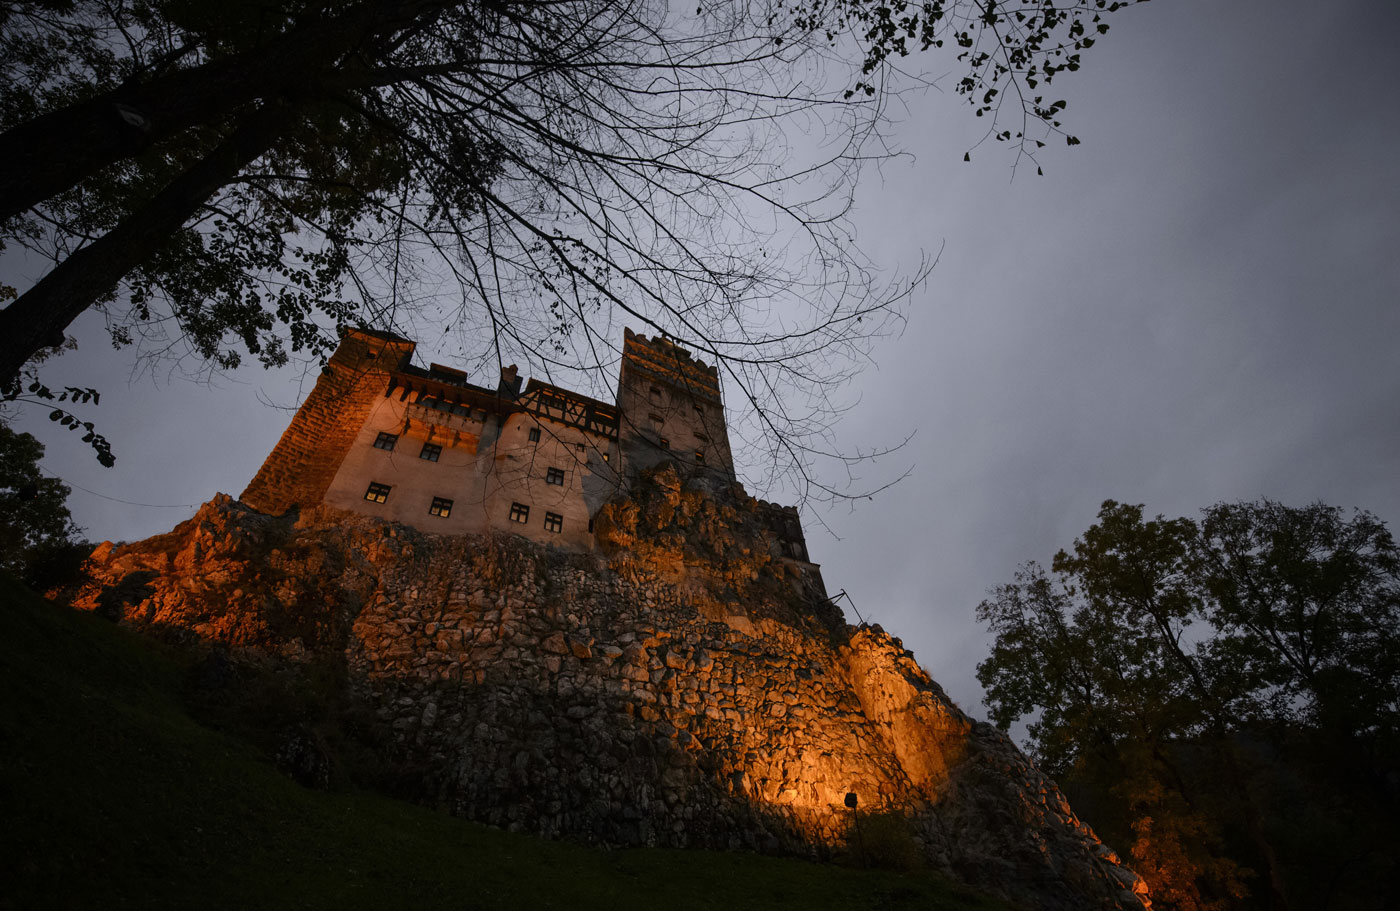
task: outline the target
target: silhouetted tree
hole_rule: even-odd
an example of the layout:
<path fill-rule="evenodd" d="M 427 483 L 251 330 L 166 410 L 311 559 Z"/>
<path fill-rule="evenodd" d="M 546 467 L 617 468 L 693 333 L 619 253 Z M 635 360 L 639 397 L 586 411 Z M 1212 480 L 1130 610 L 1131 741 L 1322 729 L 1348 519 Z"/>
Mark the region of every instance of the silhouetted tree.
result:
<path fill-rule="evenodd" d="M 1363 860 L 1373 864 L 1397 851 L 1396 839 L 1383 833 L 1396 799 L 1397 640 L 1400 636 L 1400 551 L 1379 519 L 1318 504 L 1294 509 L 1270 501 L 1217 505 L 1204 511 L 1204 520 L 1143 518 L 1142 507 L 1108 501 L 1093 527 L 1053 560 L 1053 578 L 1031 563 L 979 607 L 979 617 L 996 636 L 991 656 L 977 668 L 993 718 L 1003 728 L 1028 715 L 1029 747 L 1050 772 L 1104 794 L 1118 832 L 1131 839 L 1133 859 L 1165 907 L 1191 909 L 1235 907 L 1248 884 L 1258 907 L 1285 908 L 1290 887 L 1340 880 L 1343 866 Z M 1299 852 L 1294 840 L 1326 818 L 1348 821 L 1326 850 Z"/>

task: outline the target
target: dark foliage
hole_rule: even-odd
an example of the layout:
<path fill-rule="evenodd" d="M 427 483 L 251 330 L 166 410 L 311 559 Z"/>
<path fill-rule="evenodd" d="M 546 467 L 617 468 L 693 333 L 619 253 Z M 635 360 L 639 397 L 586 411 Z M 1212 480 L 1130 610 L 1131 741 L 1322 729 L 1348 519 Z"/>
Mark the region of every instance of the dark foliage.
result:
<path fill-rule="evenodd" d="M 1032 563 L 978 608 L 996 638 L 992 655 L 978 669 L 994 720 L 1004 727 L 1026 716 L 1030 750 L 1064 783 L 1088 818 L 1131 851 L 1134 865 L 1153 887 L 1155 906 L 1173 909 L 1320 907 L 1384 908 L 1388 897 L 1363 885 L 1400 865 L 1400 845 L 1392 821 L 1400 805 L 1400 677 L 1400 553 L 1384 524 L 1366 511 L 1351 514 L 1320 504 L 1295 509 L 1270 501 L 1217 505 L 1203 511 L 1203 520 L 1143 518 L 1142 508 L 1107 501 L 1092 528 L 1054 559 L 1051 576 Z"/>
<path fill-rule="evenodd" d="M 42 474 L 38 463 L 45 449 L 31 434 L 17 432 L 0 422 L 0 569 L 11 573 L 37 592 L 74 589 L 84 577 L 82 569 L 92 546 L 79 538 L 81 531 L 73 522 L 66 504 L 70 489 L 60 481 Z"/>

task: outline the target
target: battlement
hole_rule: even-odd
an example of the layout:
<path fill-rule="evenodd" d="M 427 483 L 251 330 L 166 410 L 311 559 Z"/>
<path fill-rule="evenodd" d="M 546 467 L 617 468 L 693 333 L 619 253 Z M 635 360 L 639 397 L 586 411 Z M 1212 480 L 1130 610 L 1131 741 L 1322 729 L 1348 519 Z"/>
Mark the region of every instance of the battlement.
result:
<path fill-rule="evenodd" d="M 660 335 L 653 340 L 625 329 L 621 383 L 626 384 L 630 372 L 642 373 L 648 379 L 665 383 L 684 391 L 690 395 L 706 399 L 716 404 L 722 402 L 717 368 L 699 361 L 687 350 Z"/>
<path fill-rule="evenodd" d="M 805 540 L 798 511 L 795 506 L 785 506 L 762 500 L 757 501 L 758 512 L 776 547 L 777 552 L 783 557 L 805 563 L 810 562 L 805 544 Z"/>

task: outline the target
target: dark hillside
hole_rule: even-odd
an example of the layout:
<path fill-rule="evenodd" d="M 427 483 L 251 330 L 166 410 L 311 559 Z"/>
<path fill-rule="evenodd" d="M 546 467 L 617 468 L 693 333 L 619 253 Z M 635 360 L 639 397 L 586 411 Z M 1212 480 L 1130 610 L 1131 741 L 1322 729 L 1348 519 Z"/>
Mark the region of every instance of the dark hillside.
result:
<path fill-rule="evenodd" d="M 662 850 L 598 850 L 501 832 L 371 794 L 308 791 L 281 775 L 255 746 L 203 726 L 189 716 L 182 695 L 188 660 L 179 650 L 151 642 L 94 616 L 53 607 L 8 580 L 0 580 L 0 879 L 2 908 L 579 908 L 772 908 L 993 909 L 1009 907 L 927 874 L 905 876 L 734 853 Z"/>

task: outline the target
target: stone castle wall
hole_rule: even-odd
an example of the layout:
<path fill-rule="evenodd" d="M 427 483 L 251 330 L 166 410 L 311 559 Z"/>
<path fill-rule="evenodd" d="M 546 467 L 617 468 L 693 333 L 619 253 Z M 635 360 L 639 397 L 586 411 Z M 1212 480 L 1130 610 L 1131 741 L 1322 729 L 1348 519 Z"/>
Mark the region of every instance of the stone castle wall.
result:
<path fill-rule="evenodd" d="M 623 350 L 618 392 L 619 435 L 625 475 L 633 475 L 672 460 L 688 471 L 710 471 L 731 482 L 735 476 L 717 369 L 695 360 L 689 352 L 663 338 L 650 339 L 626 330 Z"/>
<path fill-rule="evenodd" d="M 618 490 L 616 444 L 610 437 L 573 426 L 541 419 L 529 412 L 447 414 L 396 394 L 379 397 L 366 414 L 364 423 L 345 455 L 322 500 L 326 505 L 392 520 L 439 534 L 480 534 L 493 530 L 506 531 L 566 550 L 585 551 L 594 547 L 590 523 L 597 510 Z M 365 500 L 370 483 L 387 487 L 383 502 Z M 518 503 L 529 509 L 524 522 L 512 520 L 512 507 Z M 395 436 L 391 450 L 375 445 L 381 433 Z M 421 453 L 426 445 L 436 446 L 435 459 L 422 459 Z M 552 513 L 559 521 L 547 527 L 546 519 Z M 446 504 L 447 509 L 433 512 L 433 506 Z"/>
<path fill-rule="evenodd" d="M 414 349 L 413 343 L 391 336 L 359 331 L 347 334 L 280 440 L 243 493 L 241 499 L 258 510 L 278 515 L 295 506 L 309 508 L 320 503 L 375 404 L 383 396 L 391 370 L 401 367 Z"/>
<path fill-rule="evenodd" d="M 415 344 L 395 336 L 356 329 L 348 331 L 317 384 L 243 495 L 243 502 L 271 514 L 323 504 L 408 524 L 423 531 L 442 534 L 508 532 L 572 552 L 593 549 L 592 525 L 599 508 L 640 474 L 669 463 L 688 475 L 704 475 L 721 487 L 735 481 L 717 370 L 668 340 L 626 332 L 615 407 L 533 379 L 522 393 L 515 366 L 506 368 L 495 388 L 471 385 L 464 372 L 434 364 L 427 370 L 409 365 Z M 772 543 L 791 559 L 809 560 L 796 510 L 770 509 Z"/>
<path fill-rule="evenodd" d="M 87 605 L 115 606 L 129 622 L 175 625 L 205 638 L 265 654 L 344 656 L 352 688 L 368 707 L 386 752 L 418 798 L 466 817 L 509 828 L 604 843 L 739 848 L 823 855 L 843 848 L 852 819 L 844 795 L 856 792 L 861 808 L 905 814 L 929 863 L 967 882 L 1040 909 L 1143 908 L 1141 882 L 1076 818 L 1061 794 L 1001 733 L 962 714 L 895 639 L 876 628 L 850 628 L 807 582 L 800 566 L 754 545 L 765 521 L 756 500 L 682 481 L 664 469 L 628 498 L 603 510 L 599 554 L 566 554 L 511 536 L 440 536 L 325 508 L 293 518 L 261 515 L 220 497 L 167 536 L 94 554 L 103 585 L 89 594 Z"/>

